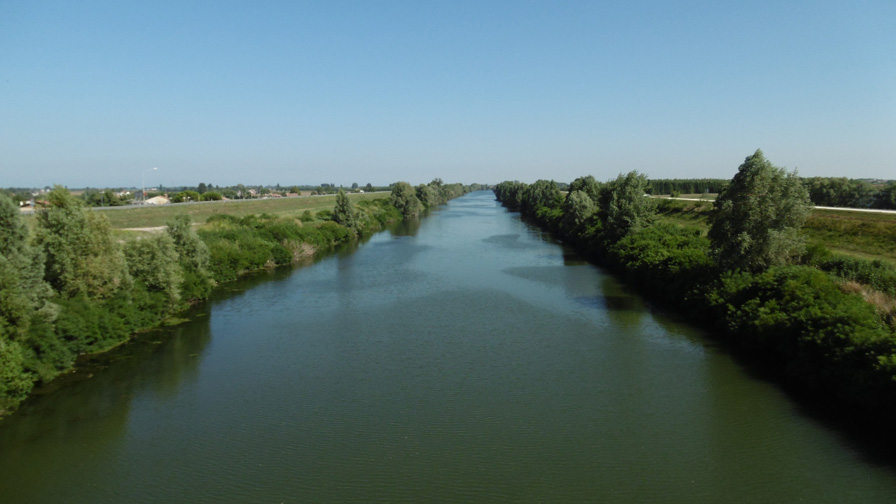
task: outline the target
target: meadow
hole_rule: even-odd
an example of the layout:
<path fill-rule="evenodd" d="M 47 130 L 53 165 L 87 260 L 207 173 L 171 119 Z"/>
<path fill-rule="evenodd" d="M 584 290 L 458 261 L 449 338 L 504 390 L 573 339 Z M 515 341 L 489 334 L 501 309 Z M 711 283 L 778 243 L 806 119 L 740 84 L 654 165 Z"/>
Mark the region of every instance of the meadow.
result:
<path fill-rule="evenodd" d="M 214 215 L 229 215 L 240 217 L 251 215 L 269 214 L 281 217 L 298 217 L 308 210 L 313 215 L 321 211 L 332 211 L 335 205 L 336 195 L 323 195 L 260 199 L 217 201 L 134 207 L 109 208 L 101 210 L 115 230 L 161 227 L 179 215 L 188 215 L 193 223 L 202 224 Z M 348 194 L 355 205 L 361 201 L 388 198 L 389 192 Z"/>
<path fill-rule="evenodd" d="M 896 213 L 860 212 L 849 210 L 814 209 L 803 227 L 809 245 L 818 245 L 823 246 L 832 252 L 868 260 L 879 260 L 896 265 Z M 658 218 L 663 222 L 700 228 L 705 233 L 709 228 L 707 217 L 712 208 L 712 201 L 688 201 L 663 199 L 660 203 Z M 715 194 L 709 197 L 714 199 Z"/>

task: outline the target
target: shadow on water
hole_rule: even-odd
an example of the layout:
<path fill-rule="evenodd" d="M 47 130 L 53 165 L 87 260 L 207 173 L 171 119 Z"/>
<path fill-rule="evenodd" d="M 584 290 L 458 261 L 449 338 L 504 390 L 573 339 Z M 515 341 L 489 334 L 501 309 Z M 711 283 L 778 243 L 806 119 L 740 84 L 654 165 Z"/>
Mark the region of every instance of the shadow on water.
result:
<path fill-rule="evenodd" d="M 680 336 L 710 351 L 727 355 L 743 374 L 777 389 L 786 395 L 798 413 L 821 427 L 840 440 L 867 463 L 896 472 L 896 452 L 892 448 L 896 443 L 896 405 L 887 405 L 886 413 L 866 413 L 857 409 L 845 409 L 841 402 L 831 400 L 829 395 L 806 389 L 786 376 L 781 365 L 769 362 L 767 356 L 744 351 L 726 343 L 706 321 L 696 320 L 681 313 L 672 311 L 651 301 L 649 293 L 640 292 L 626 285 L 623 280 L 611 272 L 601 268 L 604 275 L 601 279 L 600 296 L 575 296 L 574 299 L 582 305 L 605 311 L 612 321 L 622 327 L 633 327 L 639 325 L 647 313 L 653 314 L 653 320 L 670 334 Z M 564 265 L 575 266 L 592 263 L 545 231 L 540 230 L 535 223 L 522 217 L 528 228 L 536 230 L 535 234 L 542 240 L 562 247 Z M 534 279 L 540 275 L 518 271 L 507 272 Z M 683 330 L 683 324 L 697 330 Z M 511 240 L 499 235 L 500 239 Z"/>
<path fill-rule="evenodd" d="M 869 413 L 857 408 L 844 407 L 843 402 L 831 400 L 830 393 L 810 389 L 786 375 L 782 365 L 771 362 L 763 355 L 733 347 L 708 334 L 702 344 L 730 357 L 742 373 L 755 380 L 763 382 L 781 391 L 790 401 L 800 416 L 810 419 L 850 448 L 850 450 L 867 463 L 896 472 L 896 454 L 892 447 L 896 445 L 896 412 L 893 405 L 884 406 L 890 409 L 876 413 Z"/>

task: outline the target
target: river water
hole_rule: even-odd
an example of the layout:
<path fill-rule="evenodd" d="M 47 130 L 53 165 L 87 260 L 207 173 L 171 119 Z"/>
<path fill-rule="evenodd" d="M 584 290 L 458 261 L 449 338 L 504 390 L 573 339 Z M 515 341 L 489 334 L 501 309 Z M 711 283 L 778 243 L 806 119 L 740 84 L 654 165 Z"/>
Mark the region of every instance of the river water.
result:
<path fill-rule="evenodd" d="M 656 312 L 614 280 L 499 206 L 491 193 L 481 192 L 458 198 L 413 226 L 377 235 L 355 250 L 333 255 L 306 267 L 269 272 L 236 282 L 190 313 L 188 323 L 146 334 L 63 379 L 0 424 L 0 503 L 201 502 L 443 502 L 884 503 L 896 503 L 896 469 L 840 432 L 806 414 L 775 386 L 754 377 L 698 330 Z"/>

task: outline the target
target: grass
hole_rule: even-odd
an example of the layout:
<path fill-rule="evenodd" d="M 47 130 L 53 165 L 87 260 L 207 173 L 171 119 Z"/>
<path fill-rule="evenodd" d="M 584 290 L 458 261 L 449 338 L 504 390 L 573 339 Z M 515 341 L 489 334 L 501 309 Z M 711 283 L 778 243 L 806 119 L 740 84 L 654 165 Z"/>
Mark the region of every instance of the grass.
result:
<path fill-rule="evenodd" d="M 865 213 L 852 211 L 822 210 L 815 209 L 810 215 L 803 229 L 810 244 L 819 244 L 836 253 L 871 260 L 877 259 L 896 265 L 896 214 L 874 213 Z M 658 219 L 663 222 L 684 226 L 696 227 L 708 232 L 707 216 L 712 207 L 712 202 L 665 200 L 659 203 Z"/>
<path fill-rule="evenodd" d="M 814 210 L 803 228 L 810 242 L 821 244 L 835 252 L 871 260 L 878 259 L 896 264 L 896 214 L 850 212 L 830 210 Z"/>
<path fill-rule="evenodd" d="M 238 201 L 234 200 L 188 204 L 172 204 L 166 205 L 107 209 L 102 211 L 109 221 L 113 229 L 146 228 L 163 226 L 174 217 L 180 215 L 189 215 L 194 223 L 203 223 L 210 217 L 217 214 L 228 214 L 238 216 L 267 213 L 282 216 L 298 217 L 307 210 L 313 214 L 322 210 L 332 210 L 335 205 L 335 195 L 260 199 Z M 365 200 L 388 198 L 388 193 L 349 194 L 351 200 L 356 203 Z"/>

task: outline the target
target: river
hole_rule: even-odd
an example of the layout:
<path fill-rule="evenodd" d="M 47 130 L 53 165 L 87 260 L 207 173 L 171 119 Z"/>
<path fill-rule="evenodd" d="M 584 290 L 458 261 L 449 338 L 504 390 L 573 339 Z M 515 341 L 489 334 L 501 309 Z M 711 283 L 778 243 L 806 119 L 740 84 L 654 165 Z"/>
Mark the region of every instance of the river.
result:
<path fill-rule="evenodd" d="M 808 414 L 776 386 L 752 375 L 697 329 L 654 310 L 612 278 L 499 206 L 490 192 L 476 192 L 450 202 L 415 225 L 378 234 L 356 249 L 335 254 L 306 267 L 262 273 L 231 284 L 188 314 L 189 322 L 145 334 L 58 381 L 0 424 L 0 503 L 452 502 L 643 503 L 896 502 L 896 471 L 891 460 L 879 459 L 848 436 Z"/>

